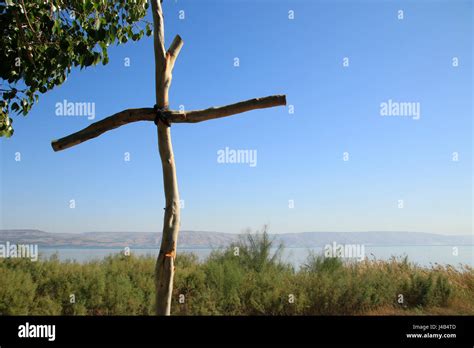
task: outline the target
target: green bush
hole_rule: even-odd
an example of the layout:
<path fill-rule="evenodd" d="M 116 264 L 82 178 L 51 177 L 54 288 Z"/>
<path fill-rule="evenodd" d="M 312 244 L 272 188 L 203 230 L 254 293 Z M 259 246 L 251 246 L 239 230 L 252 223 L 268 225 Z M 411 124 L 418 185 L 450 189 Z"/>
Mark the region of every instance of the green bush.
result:
<path fill-rule="evenodd" d="M 195 255 L 183 253 L 177 255 L 173 294 L 172 315 L 345 315 L 382 313 L 439 313 L 447 310 L 450 314 L 474 314 L 474 270 L 468 266 L 458 269 L 450 267 L 423 268 L 411 263 L 405 258 L 400 260 L 378 261 L 345 262 L 337 258 L 327 258 L 311 253 L 304 265 L 297 270 L 281 260 L 282 246 L 274 247 L 265 229 L 261 234 L 244 236 L 236 243 L 224 249 L 215 251 L 202 263 Z M 154 300 L 154 276 L 155 258 L 151 256 L 140 257 L 117 254 L 106 258 L 81 264 L 74 262 L 60 262 L 56 256 L 34 262 L 24 259 L 0 259 L 0 315 L 152 315 Z"/>

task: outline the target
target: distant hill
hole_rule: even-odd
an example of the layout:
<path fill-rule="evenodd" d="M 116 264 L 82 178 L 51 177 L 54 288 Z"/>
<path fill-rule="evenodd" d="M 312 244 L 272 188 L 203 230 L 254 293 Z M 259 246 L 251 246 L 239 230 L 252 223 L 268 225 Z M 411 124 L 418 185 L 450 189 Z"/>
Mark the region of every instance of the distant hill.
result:
<path fill-rule="evenodd" d="M 466 245 L 473 245 L 473 235 L 455 235 L 451 236 L 431 233 L 409 232 L 305 232 L 297 233 L 272 234 L 276 242 L 283 242 L 286 247 L 301 247 L 305 248 L 320 247 L 335 242 L 341 244 L 363 244 L 367 246 L 439 245 L 451 245 L 455 246 Z M 8 242 L 13 243 L 36 244 L 45 247 L 77 247 L 100 248 L 122 248 L 127 246 L 137 248 L 153 248 L 159 246 L 161 239 L 161 233 L 155 232 L 96 232 L 74 233 L 51 233 L 38 230 L 0 230 L 0 244 Z M 219 232 L 189 231 L 181 231 L 179 237 L 179 248 L 215 248 L 228 245 L 238 240 L 239 235 Z"/>

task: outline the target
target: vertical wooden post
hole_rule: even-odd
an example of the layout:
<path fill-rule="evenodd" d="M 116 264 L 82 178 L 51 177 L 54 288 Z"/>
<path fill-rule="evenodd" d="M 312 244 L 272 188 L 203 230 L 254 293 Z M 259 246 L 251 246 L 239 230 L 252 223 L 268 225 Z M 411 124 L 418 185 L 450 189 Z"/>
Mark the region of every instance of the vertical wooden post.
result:
<path fill-rule="evenodd" d="M 180 224 L 180 205 L 175 163 L 171 139 L 170 125 L 162 121 L 157 121 L 158 139 L 158 146 L 162 164 L 164 188 L 166 203 L 163 226 L 162 240 L 155 270 L 156 296 L 156 315 L 170 315 L 174 273 L 174 262 L 178 235 Z M 171 82 L 171 75 L 174 62 L 183 43 L 179 36 L 174 40 L 169 51 L 165 53 L 164 42 L 164 25 L 161 4 L 160 0 L 151 0 L 154 26 L 155 77 L 156 99 L 156 105 L 158 109 L 167 110 L 169 105 L 168 98 L 168 93 Z"/>

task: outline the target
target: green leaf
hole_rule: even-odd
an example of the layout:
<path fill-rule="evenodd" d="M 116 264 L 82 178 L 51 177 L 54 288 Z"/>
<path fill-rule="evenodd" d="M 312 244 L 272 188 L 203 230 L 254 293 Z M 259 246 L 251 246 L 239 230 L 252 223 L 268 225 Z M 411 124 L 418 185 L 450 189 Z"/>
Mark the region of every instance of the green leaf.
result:
<path fill-rule="evenodd" d="M 147 24 L 146 29 L 146 36 L 150 36 L 152 35 L 152 31 L 151 26 Z"/>
<path fill-rule="evenodd" d="M 54 22 L 54 24 L 52 30 L 53 34 L 58 33 L 60 32 L 61 26 L 61 21 L 60 19 L 56 19 Z"/>
<path fill-rule="evenodd" d="M 100 17 L 96 17 L 94 24 L 94 28 L 96 31 L 99 30 L 99 29 L 101 25 Z"/>

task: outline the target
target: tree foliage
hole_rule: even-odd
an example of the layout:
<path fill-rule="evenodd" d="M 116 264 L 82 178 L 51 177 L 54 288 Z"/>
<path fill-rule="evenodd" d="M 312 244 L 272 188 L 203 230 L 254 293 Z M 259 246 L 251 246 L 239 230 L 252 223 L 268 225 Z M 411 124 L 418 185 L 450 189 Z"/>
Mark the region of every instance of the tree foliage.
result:
<path fill-rule="evenodd" d="M 107 48 L 112 44 L 121 44 L 131 40 L 136 41 L 141 39 L 145 33 L 148 37 L 152 32 L 152 24 L 144 20 L 148 6 L 147 0 L 0 0 L 0 22 L 2 63 L 0 69 L 2 99 L 0 103 L 0 136 L 11 136 L 13 132 L 11 113 L 27 115 L 34 103 L 38 101 L 39 93 L 44 93 L 63 83 L 73 67 L 85 68 L 102 62 L 105 66 L 108 62 Z"/>

